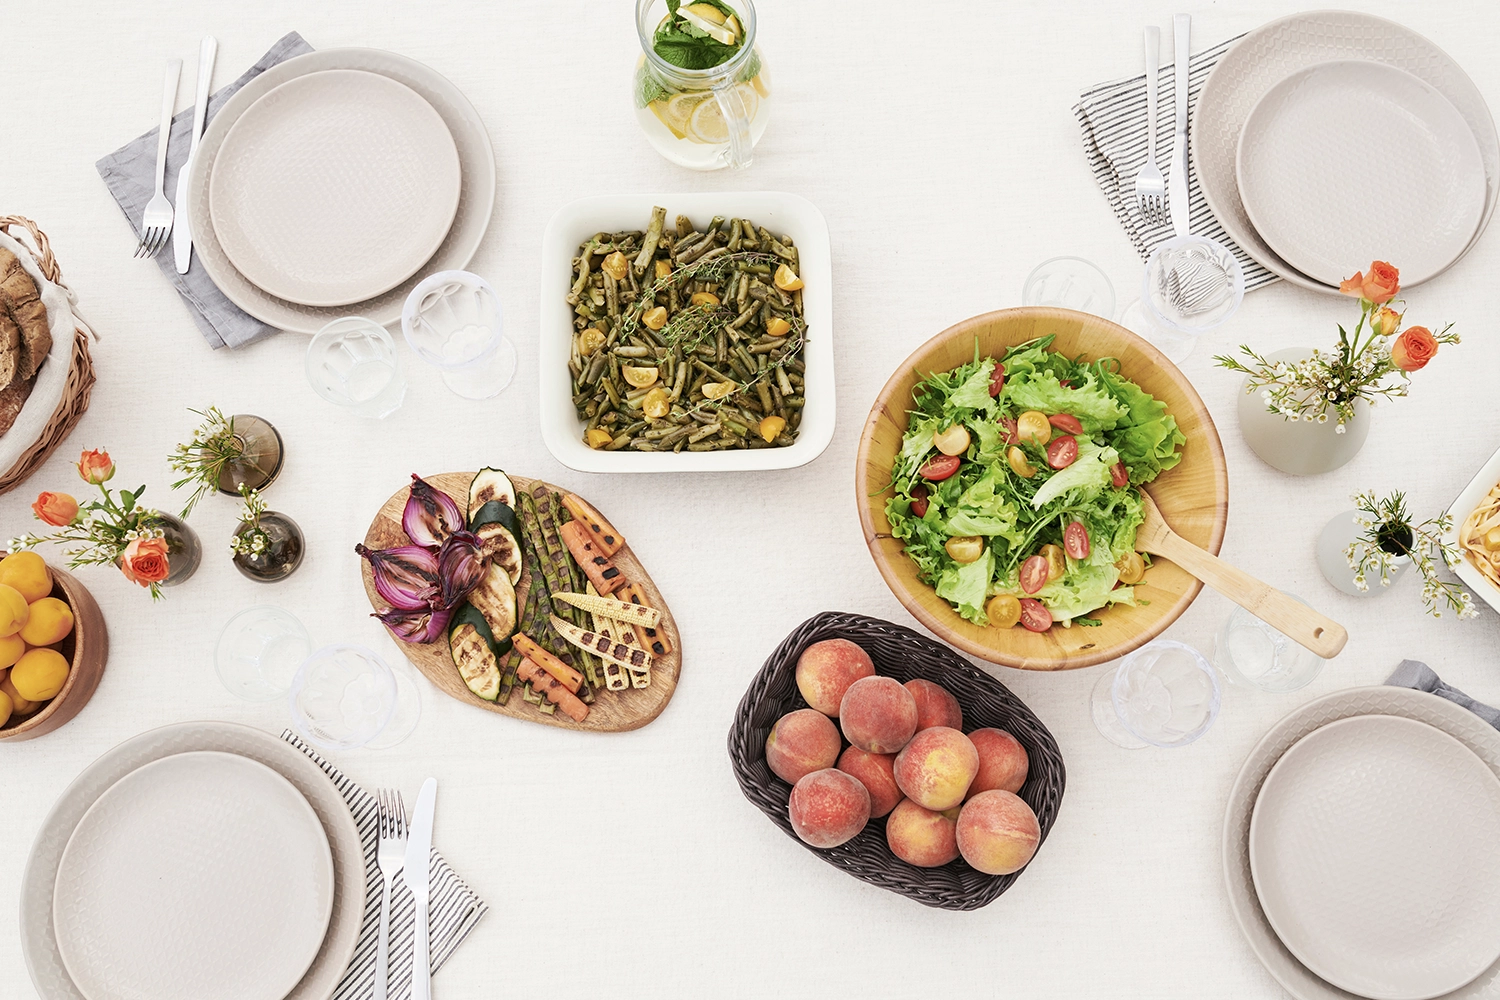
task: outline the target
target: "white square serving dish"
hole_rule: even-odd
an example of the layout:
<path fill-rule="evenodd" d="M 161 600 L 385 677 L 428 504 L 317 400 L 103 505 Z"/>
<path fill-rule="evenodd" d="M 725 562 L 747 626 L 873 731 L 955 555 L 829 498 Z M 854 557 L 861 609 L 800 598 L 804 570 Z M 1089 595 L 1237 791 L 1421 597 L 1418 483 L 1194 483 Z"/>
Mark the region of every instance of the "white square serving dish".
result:
<path fill-rule="evenodd" d="M 756 471 L 795 468 L 816 459 L 831 441 L 836 419 L 834 370 L 830 239 L 826 219 L 812 203 L 797 195 L 778 192 L 721 192 L 715 193 L 595 196 L 578 200 L 561 207 L 550 220 L 542 244 L 539 365 L 540 419 L 543 438 L 549 450 L 561 463 L 577 471 L 608 473 Z M 580 246 L 596 233 L 644 229 L 655 205 L 666 207 L 669 226 L 679 213 L 704 226 L 714 215 L 747 218 L 777 234 L 790 235 L 798 250 L 808 336 L 805 351 L 805 405 L 796 443 L 788 447 L 716 452 L 659 453 L 593 450 L 586 445 L 572 399 L 568 360 L 571 346 L 573 312 L 566 300 L 574 276 L 572 262 Z"/>
<path fill-rule="evenodd" d="M 1500 480 L 1500 450 L 1497 450 L 1448 508 L 1454 522 L 1444 541 L 1457 546 L 1459 531 L 1464 520 Z M 1458 564 L 1450 568 L 1475 596 L 1485 601 L 1500 613 L 1500 591 L 1475 568 L 1465 555 L 1461 554 Z"/>

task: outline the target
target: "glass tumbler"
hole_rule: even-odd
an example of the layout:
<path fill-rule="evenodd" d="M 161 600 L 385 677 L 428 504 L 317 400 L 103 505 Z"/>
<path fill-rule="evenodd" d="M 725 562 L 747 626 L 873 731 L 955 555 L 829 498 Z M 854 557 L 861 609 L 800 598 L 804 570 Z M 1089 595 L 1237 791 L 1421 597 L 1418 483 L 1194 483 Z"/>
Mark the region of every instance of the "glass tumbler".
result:
<path fill-rule="evenodd" d="M 1284 693 L 1300 689 L 1317 677 L 1326 661 L 1243 608 L 1236 606 L 1217 634 L 1214 663 L 1231 681 L 1271 693 Z"/>
<path fill-rule="evenodd" d="M 407 344 L 424 361 L 440 370 L 443 383 L 456 394 L 467 399 L 484 399 L 497 395 L 510 384 L 517 366 L 516 351 L 504 333 L 501 301 L 492 286 L 480 276 L 465 271 L 451 270 L 433 274 L 418 284 L 408 296 L 402 312 L 402 327 Z"/>
<path fill-rule="evenodd" d="M 332 644 L 313 653 L 299 667 L 287 695 L 294 728 L 310 743 L 327 750 L 343 750 L 365 747 L 380 749 L 396 745 L 410 734 L 420 715 L 420 702 L 415 685 L 369 648 L 352 644 Z"/>
<path fill-rule="evenodd" d="M 1154 346 L 1176 364 L 1192 355 L 1199 336 L 1222 325 L 1236 312 L 1244 297 L 1244 277 L 1241 265 L 1230 250 L 1218 242 L 1202 237 L 1187 235 L 1172 238 L 1159 245 L 1148 258 L 1143 276 L 1141 299 L 1127 307 L 1120 322 Z"/>
<path fill-rule="evenodd" d="M 314 390 L 323 398 L 362 416 L 380 420 L 397 410 L 404 400 L 406 383 L 399 369 L 394 340 L 383 327 L 366 318 L 351 316 L 334 320 L 322 328 L 310 341 L 305 358 L 306 375 Z"/>
<path fill-rule="evenodd" d="M 301 621 L 285 610 L 272 606 L 255 606 L 236 613 L 224 627 L 215 650 L 216 673 L 226 688 L 237 697 L 254 702 L 270 701 L 285 695 L 291 686 L 293 677 L 312 649 L 311 639 Z"/>
<path fill-rule="evenodd" d="M 1114 319 L 1116 299 L 1112 284 L 1100 268 L 1085 259 L 1071 256 L 1059 256 L 1044 261 L 1033 270 L 1023 285 L 1022 300 L 1024 306 L 1047 306 L 1071 309 L 1090 313 L 1110 320 Z"/>
<path fill-rule="evenodd" d="M 1195 649 L 1174 640 L 1153 640 L 1124 657 L 1114 672 L 1103 675 L 1093 690 L 1092 717 L 1101 734 L 1117 745 L 1132 749 L 1150 745 L 1169 748 L 1185 746 L 1202 736 L 1216 719 L 1220 706 L 1221 690 L 1216 672 Z"/>

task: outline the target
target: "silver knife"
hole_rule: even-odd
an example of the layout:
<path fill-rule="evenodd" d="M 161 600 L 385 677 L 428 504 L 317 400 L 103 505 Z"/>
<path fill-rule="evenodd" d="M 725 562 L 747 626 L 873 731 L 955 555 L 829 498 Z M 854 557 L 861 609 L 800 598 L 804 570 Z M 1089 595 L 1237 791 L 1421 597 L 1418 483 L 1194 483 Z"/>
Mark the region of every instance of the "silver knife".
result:
<path fill-rule="evenodd" d="M 175 196 L 175 225 L 173 233 L 173 245 L 176 269 L 180 275 L 188 272 L 191 258 L 192 240 L 188 211 L 188 195 L 193 159 L 197 151 L 204 127 L 210 84 L 216 56 L 217 42 L 213 36 L 206 36 L 201 43 L 199 58 L 197 84 L 189 154 L 178 175 Z"/>
<path fill-rule="evenodd" d="M 417 798 L 409 831 L 402 878 L 415 899 L 414 926 L 415 938 L 410 996 L 412 1000 L 431 1000 L 429 921 L 429 881 L 432 832 L 437 784 L 436 779 L 429 777 L 422 785 Z"/>
<path fill-rule="evenodd" d="M 1169 209 L 1175 233 L 1179 236 L 1188 235 L 1190 231 L 1190 209 L 1188 193 L 1188 104 L 1190 33 L 1191 17 L 1187 14 L 1175 14 L 1174 19 L 1174 95 L 1175 129 L 1168 182 Z"/>

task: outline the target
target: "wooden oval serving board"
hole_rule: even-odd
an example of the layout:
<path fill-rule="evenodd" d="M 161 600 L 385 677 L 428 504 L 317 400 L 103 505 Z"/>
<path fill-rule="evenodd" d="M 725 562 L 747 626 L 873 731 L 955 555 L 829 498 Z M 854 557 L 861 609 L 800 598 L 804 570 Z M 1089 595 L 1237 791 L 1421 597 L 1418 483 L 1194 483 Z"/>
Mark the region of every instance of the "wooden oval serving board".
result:
<path fill-rule="evenodd" d="M 674 650 L 654 660 L 650 687 L 617 691 L 600 690 L 585 722 L 577 724 L 560 710 L 550 716 L 522 699 L 519 682 L 506 704 L 491 703 L 473 694 L 467 687 L 453 664 L 445 637 L 428 644 L 411 644 L 391 636 L 414 666 L 449 696 L 480 708 L 527 721 L 569 729 L 599 732 L 621 732 L 640 728 L 659 716 L 675 691 L 682 663 L 681 636 L 664 598 L 628 543 L 629 535 L 626 531 L 627 543 L 612 559 L 630 581 L 640 587 L 646 600 L 662 613 L 662 626 Z M 410 544 L 400 522 L 408 495 L 408 486 L 403 486 L 378 511 L 363 540 L 372 550 Z M 463 508 L 475 472 L 456 472 L 423 477 L 433 487 L 451 495 Z M 381 612 L 386 606 L 374 589 L 372 572 L 368 562 L 361 560 L 363 583 L 372 607 Z M 557 492 L 570 492 L 544 482 L 508 474 L 517 491 L 528 492 L 538 484 Z M 532 567 L 528 564 L 516 589 L 518 608 L 523 606 L 532 580 Z"/>

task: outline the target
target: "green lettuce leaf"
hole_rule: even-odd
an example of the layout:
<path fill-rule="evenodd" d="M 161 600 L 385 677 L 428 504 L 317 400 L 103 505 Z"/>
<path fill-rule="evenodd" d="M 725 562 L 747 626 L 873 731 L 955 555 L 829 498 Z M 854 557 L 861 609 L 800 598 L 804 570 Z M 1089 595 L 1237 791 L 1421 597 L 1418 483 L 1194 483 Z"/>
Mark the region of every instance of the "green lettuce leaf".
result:
<path fill-rule="evenodd" d="M 1101 447 L 1086 438 L 1078 437 L 1079 452 L 1077 459 L 1070 465 L 1053 473 L 1037 491 L 1031 502 L 1033 507 L 1039 510 L 1052 501 L 1073 491 L 1079 491 L 1073 499 L 1080 501 L 1094 497 L 1111 487 L 1110 469 L 1120 458 L 1113 447 Z"/>
<path fill-rule="evenodd" d="M 983 358 L 977 368 L 948 398 L 949 406 L 981 410 L 990 410 L 994 405 L 989 389 L 995 363 L 992 358 Z"/>
<path fill-rule="evenodd" d="M 992 554 L 987 546 L 982 556 L 972 563 L 960 564 L 952 562 L 941 570 L 935 582 L 935 589 L 938 595 L 953 603 L 962 617 L 979 624 L 987 624 L 984 607 L 994 566 Z"/>
<path fill-rule="evenodd" d="M 1129 414 L 1127 408 L 1107 390 L 1099 385 L 1091 373 L 1086 373 L 1073 380 L 1074 388 L 1064 387 L 1055 375 L 1035 372 L 1012 380 L 1008 374 L 1004 397 L 1016 411 L 1037 410 L 1047 414 L 1069 413 L 1079 418 L 1087 435 L 1114 428 Z"/>

